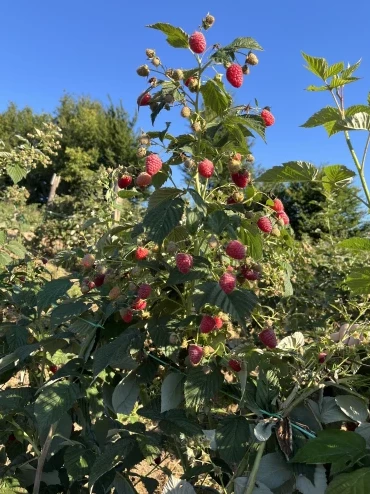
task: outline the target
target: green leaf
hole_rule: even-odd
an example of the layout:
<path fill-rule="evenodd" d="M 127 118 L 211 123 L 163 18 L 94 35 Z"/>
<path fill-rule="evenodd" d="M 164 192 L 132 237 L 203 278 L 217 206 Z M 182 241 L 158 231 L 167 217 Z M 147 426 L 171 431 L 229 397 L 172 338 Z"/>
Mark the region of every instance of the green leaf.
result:
<path fill-rule="evenodd" d="M 249 441 L 250 443 L 251 437 L 248 420 L 242 416 L 229 416 L 221 421 L 216 431 L 216 440 L 218 452 L 223 460 L 229 463 L 239 463 L 242 459 L 246 451 Z"/>
<path fill-rule="evenodd" d="M 166 376 L 162 383 L 161 390 L 161 413 L 165 412 L 169 410 L 177 408 L 180 404 L 183 399 L 183 386 L 184 376 L 180 373 L 171 373 Z"/>
<path fill-rule="evenodd" d="M 301 161 L 293 161 L 291 162 L 286 162 L 279 166 L 275 166 L 258 177 L 255 181 L 260 182 L 280 183 L 291 182 L 311 182 L 317 177 L 319 170 L 315 166 L 310 163 Z"/>
<path fill-rule="evenodd" d="M 133 409 L 138 398 L 140 389 L 133 374 L 124 377 L 117 385 L 114 390 L 112 397 L 112 403 L 115 413 L 118 413 L 126 415 L 130 415 Z"/>
<path fill-rule="evenodd" d="M 279 349 L 290 350 L 296 350 L 303 347 L 305 343 L 304 336 L 301 332 L 296 332 L 291 335 L 286 337 L 285 337 L 279 342 L 278 347 Z"/>
<path fill-rule="evenodd" d="M 309 440 L 296 454 L 292 461 L 296 462 L 312 464 L 319 464 L 332 463 L 332 475 L 347 467 L 354 464 L 366 451 L 366 443 L 364 439 L 356 433 L 332 429 L 318 431 L 317 438 Z"/>
<path fill-rule="evenodd" d="M 22 487 L 18 480 L 14 477 L 5 477 L 1 479 L 0 480 L 0 494 L 27 494 L 28 491 Z"/>
<path fill-rule="evenodd" d="M 92 466 L 96 458 L 95 454 L 92 450 L 81 447 L 74 445 L 67 448 L 64 454 L 64 461 L 68 474 L 74 481 L 78 480 L 82 480 L 84 476 L 89 474 Z"/>
<path fill-rule="evenodd" d="M 207 213 L 207 205 L 200 195 L 199 195 L 197 191 L 189 187 L 188 192 L 191 196 L 199 212 L 201 212 L 205 217 Z"/>
<path fill-rule="evenodd" d="M 260 467 L 257 476 L 257 480 L 262 481 L 267 487 L 271 489 L 275 489 L 281 486 L 286 482 L 293 476 L 293 472 L 281 454 L 276 452 L 274 453 L 269 453 L 263 456 L 261 460 Z"/>
<path fill-rule="evenodd" d="M 240 228 L 239 232 L 241 241 L 247 248 L 247 252 L 249 257 L 251 257 L 255 260 L 260 260 L 263 255 L 263 244 L 262 237 L 258 228 L 256 225 L 252 225 L 246 221 L 242 223 L 244 228 Z"/>
<path fill-rule="evenodd" d="M 116 475 L 114 481 L 114 487 L 115 489 L 114 494 L 136 494 L 137 492 L 134 488 L 129 480 L 122 476 L 122 474 L 116 473 Z"/>
<path fill-rule="evenodd" d="M 314 74 L 318 76 L 320 78 L 325 81 L 326 78 L 325 75 L 328 70 L 328 64 L 326 60 L 324 58 L 314 57 L 311 56 L 302 52 L 303 57 L 307 63 L 307 64 L 306 68 Z"/>
<path fill-rule="evenodd" d="M 35 415 L 40 428 L 45 429 L 59 420 L 59 418 L 71 408 L 77 399 L 81 397 L 81 392 L 78 385 L 67 381 L 59 381 L 43 388 L 35 403 L 34 410 Z"/>
<path fill-rule="evenodd" d="M 220 389 L 223 382 L 223 376 L 217 366 L 212 365 L 209 373 L 205 374 L 203 371 L 202 367 L 199 367 L 189 370 L 185 383 L 184 390 L 185 400 L 187 408 L 199 409 L 199 407 L 213 398 Z"/>
<path fill-rule="evenodd" d="M 360 79 L 355 77 L 344 78 L 336 76 L 335 75 L 329 85 L 329 89 L 334 89 L 348 84 L 356 81 Z"/>
<path fill-rule="evenodd" d="M 65 296 L 67 292 L 73 284 L 69 279 L 65 278 L 59 278 L 46 283 L 45 283 L 41 289 L 37 294 L 37 303 L 38 309 L 39 315 L 42 310 L 56 303 L 61 297 Z"/>
<path fill-rule="evenodd" d="M 194 305 L 197 311 L 200 312 L 201 308 L 206 304 L 217 306 L 224 312 L 230 314 L 231 317 L 235 319 L 245 328 L 246 318 L 249 317 L 258 302 L 257 296 L 251 291 L 244 289 L 234 289 L 231 293 L 227 294 L 223 291 L 217 282 L 207 282 L 200 285 L 196 286 L 196 290 L 193 296 Z"/>
<path fill-rule="evenodd" d="M 266 131 L 266 127 L 262 118 L 258 115 L 246 115 L 239 117 L 244 120 L 244 126 L 254 131 L 266 142 L 265 131 Z"/>
<path fill-rule="evenodd" d="M 325 492 L 327 494 L 368 494 L 369 490 L 370 480 L 370 468 L 361 468 L 352 472 L 340 474 L 331 481 Z"/>
<path fill-rule="evenodd" d="M 172 47 L 179 48 L 188 48 L 189 46 L 188 36 L 181 28 L 175 27 L 167 23 L 155 23 L 157 24 L 148 25 L 147 27 L 158 30 L 162 32 L 167 35 L 167 41 Z"/>
<path fill-rule="evenodd" d="M 6 266 L 12 263 L 13 261 L 12 257 L 8 255 L 5 251 L 0 251 L 0 266 Z"/>
<path fill-rule="evenodd" d="M 348 107 L 345 111 L 345 116 L 348 117 L 352 116 L 358 113 L 364 112 L 365 113 L 370 114 L 370 107 L 366 105 L 360 105 L 355 105 Z"/>
<path fill-rule="evenodd" d="M 237 51 L 241 49 L 255 50 L 262 51 L 263 51 L 263 49 L 257 42 L 257 41 L 250 37 L 238 37 L 228 45 L 223 48 L 224 50 Z"/>
<path fill-rule="evenodd" d="M 365 130 L 370 131 L 370 114 L 362 111 L 354 114 L 354 115 L 347 117 L 336 124 L 337 127 L 346 130 Z"/>
<path fill-rule="evenodd" d="M 323 397 L 320 409 L 318 410 L 319 412 L 320 421 L 324 424 L 329 424 L 335 422 L 339 422 L 348 420 L 347 416 L 341 410 L 336 403 L 335 398 L 331 397 Z M 313 409 L 315 409 L 315 405 L 313 405 L 314 402 L 310 401 L 311 407 Z"/>
<path fill-rule="evenodd" d="M 365 439 L 368 450 L 370 446 L 370 423 L 362 423 L 355 429 L 355 433 L 359 434 L 361 436 Z"/>
<path fill-rule="evenodd" d="M 350 290 L 357 294 L 370 294 L 370 268 L 366 267 L 362 267 L 360 268 L 354 268 L 346 278 L 345 283 L 349 286 Z"/>
<path fill-rule="evenodd" d="M 9 347 L 9 351 L 12 352 L 18 348 L 27 345 L 27 341 L 29 336 L 29 333 L 26 327 L 22 326 L 14 325 L 10 325 L 6 331 L 6 340 Z"/>
<path fill-rule="evenodd" d="M 192 419 L 186 416 L 185 410 L 179 409 L 174 409 L 168 411 L 161 414 L 162 419 L 160 420 L 159 425 L 160 429 L 167 435 L 175 435 L 184 434 L 191 437 L 201 435 L 203 434 L 202 428 Z"/>
<path fill-rule="evenodd" d="M 324 75 L 324 79 L 328 79 L 328 78 L 339 74 L 344 68 L 344 64 L 343 62 L 339 62 L 329 66 Z"/>
<path fill-rule="evenodd" d="M 99 348 L 94 354 L 93 367 L 93 373 L 95 377 L 108 366 L 116 367 L 129 370 L 137 367 L 137 363 L 132 354 L 130 354 L 141 349 L 144 337 L 137 328 L 131 327 L 123 332 L 120 336 L 111 342 Z"/>
<path fill-rule="evenodd" d="M 361 59 L 352 65 L 347 67 L 347 69 L 343 70 L 343 71 L 341 75 L 344 78 L 350 77 L 355 71 L 356 70 L 357 70 L 361 63 Z"/>
<path fill-rule="evenodd" d="M 64 324 L 73 318 L 79 316 L 89 308 L 89 305 L 85 304 L 82 300 L 78 299 L 70 299 L 56 307 L 52 312 L 51 317 L 51 327 L 54 328 L 63 324 Z"/>
<path fill-rule="evenodd" d="M 203 97 L 205 108 L 212 111 L 217 115 L 221 116 L 230 105 L 231 99 L 229 95 L 226 91 L 222 82 L 218 82 L 210 78 L 206 83 L 202 85 L 200 91 Z"/>
<path fill-rule="evenodd" d="M 342 117 L 338 109 L 330 106 L 326 106 L 328 107 L 323 108 L 310 117 L 305 123 L 301 125 L 301 127 L 310 128 L 323 125 L 329 122 L 335 122 Z"/>
<path fill-rule="evenodd" d="M 353 237 L 341 241 L 340 243 L 339 241 L 338 247 L 354 250 L 359 251 L 370 251 L 370 239 L 367 238 Z"/>
<path fill-rule="evenodd" d="M 19 411 L 27 405 L 31 400 L 34 394 L 34 389 L 26 387 L 22 387 L 18 388 L 10 388 L 0 391 L 0 409 L 3 414 L 14 411 Z"/>
<path fill-rule="evenodd" d="M 228 216 L 225 212 L 221 210 L 217 210 L 210 214 L 206 219 L 206 228 L 211 232 L 219 236 L 227 227 L 230 224 L 230 220 Z"/>
<path fill-rule="evenodd" d="M 149 239 L 160 245 L 167 236 L 179 223 L 183 215 L 185 204 L 181 198 L 177 198 L 164 201 L 158 206 L 148 210 L 144 218 L 143 223 Z"/>
<path fill-rule="evenodd" d="M 6 167 L 6 171 L 9 176 L 13 182 L 15 184 L 16 184 L 26 177 L 28 172 L 26 168 L 24 168 L 18 164 L 14 164 L 16 165 L 9 165 Z"/>
<path fill-rule="evenodd" d="M 335 398 L 335 400 L 340 409 L 353 420 L 359 423 L 367 422 L 368 414 L 368 409 L 366 403 L 361 399 L 355 396 L 349 395 L 340 395 Z"/>
<path fill-rule="evenodd" d="M 329 90 L 327 86 L 321 86 L 309 85 L 306 89 L 307 91 L 316 92 L 320 92 L 324 91 Z"/>
<path fill-rule="evenodd" d="M 191 484 L 186 481 L 182 479 L 179 479 L 173 476 L 171 476 L 167 482 L 163 489 L 162 494 L 196 494 L 196 492 Z"/>
<path fill-rule="evenodd" d="M 140 192 L 136 190 L 132 189 L 128 190 L 122 190 L 118 191 L 117 195 L 121 198 L 126 199 L 134 197 L 140 194 Z"/>
<path fill-rule="evenodd" d="M 351 183 L 355 173 L 343 165 L 331 165 L 329 166 L 325 166 L 322 170 L 323 174 L 322 181 L 324 189 L 328 192 L 330 192 L 339 187 L 345 186 Z"/>
<path fill-rule="evenodd" d="M 157 207 L 164 202 L 174 199 L 183 193 L 183 191 L 179 189 L 175 188 L 164 187 L 154 191 L 151 195 L 148 202 L 148 210 L 152 209 Z"/>
<path fill-rule="evenodd" d="M 25 256 L 27 252 L 27 249 L 20 243 L 14 240 L 13 240 L 8 243 L 7 242 L 6 248 L 18 258 L 23 259 L 24 259 Z"/>
<path fill-rule="evenodd" d="M 127 457 L 135 445 L 135 440 L 131 437 L 125 437 L 107 445 L 103 453 L 98 456 L 91 469 L 91 473 L 89 479 L 89 490 L 92 494 L 94 484 L 106 473 L 110 471 Z"/>

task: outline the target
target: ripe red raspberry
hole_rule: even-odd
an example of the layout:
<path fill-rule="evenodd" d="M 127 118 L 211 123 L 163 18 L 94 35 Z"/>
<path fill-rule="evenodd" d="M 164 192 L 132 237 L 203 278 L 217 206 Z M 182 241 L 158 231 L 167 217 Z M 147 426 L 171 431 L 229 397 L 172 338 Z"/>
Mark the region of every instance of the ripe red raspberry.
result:
<path fill-rule="evenodd" d="M 223 325 L 224 321 L 220 317 L 216 316 L 212 319 L 214 319 L 215 327 L 217 329 L 221 329 Z"/>
<path fill-rule="evenodd" d="M 151 176 L 155 175 L 156 174 L 161 170 L 162 166 L 162 161 L 158 155 L 156 154 L 152 154 L 146 157 L 146 172 Z"/>
<path fill-rule="evenodd" d="M 190 271 L 193 266 L 193 258 L 190 254 L 182 253 L 178 253 L 176 256 L 176 264 L 177 268 L 182 274 L 186 274 L 190 272 Z"/>
<path fill-rule="evenodd" d="M 275 199 L 274 200 L 274 206 L 273 204 L 272 209 L 278 213 L 280 213 L 284 212 L 284 206 L 281 200 L 277 198 Z"/>
<path fill-rule="evenodd" d="M 215 321 L 213 317 L 209 315 L 204 315 L 202 318 L 199 328 L 201 333 L 206 334 L 210 332 L 215 329 Z"/>
<path fill-rule="evenodd" d="M 94 279 L 95 287 L 99 287 L 103 285 L 105 280 L 105 274 L 98 274 Z"/>
<path fill-rule="evenodd" d="M 277 339 L 274 330 L 270 328 L 268 328 L 259 333 L 258 337 L 262 343 L 266 346 L 270 348 L 276 348 L 277 344 Z"/>
<path fill-rule="evenodd" d="M 190 36 L 189 41 L 189 45 L 192 51 L 197 54 L 200 54 L 204 52 L 206 48 L 206 40 L 202 32 L 195 32 Z"/>
<path fill-rule="evenodd" d="M 136 260 L 141 260 L 146 259 L 146 258 L 149 254 L 149 250 L 143 247 L 138 247 L 135 252 L 135 256 Z"/>
<path fill-rule="evenodd" d="M 278 219 L 282 219 L 284 223 L 284 225 L 288 225 L 290 222 L 290 220 L 287 214 L 283 211 L 277 214 Z"/>
<path fill-rule="evenodd" d="M 58 371 L 58 367 L 55 365 L 51 365 L 49 368 L 52 373 L 53 374 L 54 374 Z"/>
<path fill-rule="evenodd" d="M 228 81 L 233 87 L 238 88 L 242 86 L 243 82 L 243 72 L 242 67 L 238 64 L 231 64 L 227 69 L 226 73 L 226 77 Z"/>
<path fill-rule="evenodd" d="M 201 360 L 203 356 L 203 348 L 197 345 L 189 345 L 188 352 L 189 357 L 190 361 L 193 365 L 197 365 Z"/>
<path fill-rule="evenodd" d="M 149 105 L 151 100 L 151 96 L 149 93 L 145 93 L 140 95 L 137 100 L 137 104 L 140 106 L 147 106 Z"/>
<path fill-rule="evenodd" d="M 258 219 L 260 220 L 257 221 L 257 225 L 259 229 L 265 233 L 271 233 L 272 229 L 272 224 L 269 218 L 265 216 Z"/>
<path fill-rule="evenodd" d="M 232 274 L 228 272 L 226 272 L 221 276 L 219 280 L 219 284 L 222 290 L 227 294 L 231 293 L 235 288 L 236 284 L 236 277 Z"/>
<path fill-rule="evenodd" d="M 229 204 L 235 204 L 238 202 L 233 198 L 235 197 L 232 196 L 228 197 L 226 203 Z"/>
<path fill-rule="evenodd" d="M 9 435 L 8 438 L 8 442 L 11 443 L 12 443 L 16 441 L 16 437 L 13 433 Z"/>
<path fill-rule="evenodd" d="M 199 163 L 198 166 L 198 171 L 201 176 L 205 178 L 209 178 L 213 175 L 214 171 L 214 167 L 213 163 L 209 160 L 207 159 L 205 159 Z"/>
<path fill-rule="evenodd" d="M 122 319 L 125 323 L 129 323 L 132 321 L 133 317 L 133 312 L 129 309 L 124 309 L 120 311 L 120 314 Z"/>
<path fill-rule="evenodd" d="M 146 308 L 147 304 L 146 300 L 145 300 L 138 298 L 132 303 L 132 309 L 137 310 L 143 310 Z"/>
<path fill-rule="evenodd" d="M 118 181 L 118 187 L 122 189 L 127 188 L 132 182 L 132 177 L 128 175 L 123 175 Z"/>
<path fill-rule="evenodd" d="M 275 121 L 275 119 L 271 112 L 267 109 L 263 109 L 261 113 L 261 118 L 262 118 L 264 122 L 266 127 L 273 125 Z"/>
<path fill-rule="evenodd" d="M 229 367 L 236 372 L 240 372 L 242 368 L 240 362 L 234 359 L 230 359 L 228 363 Z"/>
<path fill-rule="evenodd" d="M 143 172 L 139 174 L 136 180 L 136 184 L 140 187 L 145 187 L 150 185 L 152 181 L 151 174 L 150 176 L 147 172 Z"/>
<path fill-rule="evenodd" d="M 139 286 L 137 294 L 139 299 L 146 299 L 150 296 L 152 289 L 150 285 L 145 283 Z"/>
<path fill-rule="evenodd" d="M 227 245 L 225 250 L 227 255 L 234 259 L 239 260 L 244 259 L 246 255 L 246 249 L 244 245 L 240 242 L 237 240 L 232 240 Z"/>
<path fill-rule="evenodd" d="M 160 465 L 161 461 L 162 461 L 160 456 L 159 456 L 154 459 L 154 463 L 157 465 Z"/>
<path fill-rule="evenodd" d="M 320 364 L 324 363 L 326 359 L 327 355 L 328 354 L 324 352 L 320 352 L 319 355 L 319 356 L 318 360 Z"/>
<path fill-rule="evenodd" d="M 241 266 L 240 273 L 243 278 L 250 281 L 255 281 L 259 279 L 260 278 L 260 274 L 259 272 L 254 270 L 248 266 L 247 265 Z"/>
<path fill-rule="evenodd" d="M 231 177 L 234 183 L 240 188 L 245 188 L 248 184 L 250 181 L 250 176 L 249 172 L 245 170 L 241 170 L 241 171 L 231 175 Z"/>

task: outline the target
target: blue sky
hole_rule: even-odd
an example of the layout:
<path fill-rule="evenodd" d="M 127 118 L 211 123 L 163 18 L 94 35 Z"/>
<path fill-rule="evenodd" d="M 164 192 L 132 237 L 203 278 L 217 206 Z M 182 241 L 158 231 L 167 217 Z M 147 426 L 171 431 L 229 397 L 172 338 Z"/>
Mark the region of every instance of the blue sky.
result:
<path fill-rule="evenodd" d="M 115 0 L 66 0 L 55 2 L 48 0 L 8 0 L 1 3 L 1 19 L 0 42 L 3 49 L 1 55 L 0 110 L 5 109 L 9 101 L 14 101 L 20 106 L 29 105 L 37 111 L 53 111 L 63 91 L 78 95 L 83 94 L 106 101 L 109 94 L 115 102 L 121 99 L 126 110 L 131 114 L 135 113 L 137 96 L 147 87 L 144 79 L 136 75 L 136 67 L 145 62 L 145 49 L 154 47 L 167 66 L 191 68 L 193 60 L 189 51 L 169 48 L 163 34 L 144 27 L 155 22 L 168 22 L 191 33 L 198 27 L 203 16 L 209 11 L 216 17 L 216 24 L 206 34 L 208 43 L 227 43 L 239 36 L 252 36 L 263 46 L 265 51 L 259 54 L 260 63 L 245 80 L 242 88 L 233 91 L 238 104 L 253 102 L 256 97 L 261 106 L 269 105 L 276 118 L 275 126 L 267 129 L 267 146 L 258 138 L 253 150 L 257 163 L 266 168 L 291 160 L 306 160 L 317 164 L 338 163 L 353 167 L 341 134 L 328 139 L 323 129 L 305 129 L 298 127 L 313 113 L 331 102 L 327 93 L 308 93 L 303 89 L 310 84 L 315 84 L 315 77 L 303 68 L 302 50 L 314 56 L 325 56 L 330 63 L 341 61 L 353 63 L 362 57 L 362 65 L 357 74 L 363 79 L 347 88 L 346 104 L 365 103 L 370 86 L 370 63 L 368 31 L 360 27 L 362 20 L 370 18 L 370 3 L 363 0 L 328 2 L 312 0 L 308 3 L 296 0 L 253 2 L 230 1 L 162 2 Z M 148 108 L 140 110 L 138 126 L 149 131 L 151 127 Z M 177 109 L 158 119 L 157 129 L 162 129 L 164 120 L 179 120 Z M 354 140 L 356 145 L 364 143 L 365 133 L 358 133 Z M 174 128 L 180 129 L 180 122 Z"/>

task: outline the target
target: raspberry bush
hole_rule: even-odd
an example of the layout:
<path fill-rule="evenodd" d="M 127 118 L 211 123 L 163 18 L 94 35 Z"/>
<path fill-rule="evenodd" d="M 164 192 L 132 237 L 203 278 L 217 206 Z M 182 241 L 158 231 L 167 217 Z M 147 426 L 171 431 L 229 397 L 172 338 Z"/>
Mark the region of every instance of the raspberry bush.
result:
<path fill-rule="evenodd" d="M 0 365 L 2 383 L 14 382 L 0 393 L 2 452 L 1 476 L 3 492 L 134 493 L 139 487 L 155 493 L 159 482 L 149 474 L 159 469 L 169 478 L 163 492 L 278 493 L 365 493 L 370 481 L 368 416 L 367 313 L 367 266 L 346 279 L 359 296 L 347 299 L 355 318 L 331 333 L 329 326 L 292 330 L 286 323 L 294 315 L 293 270 L 291 262 L 297 249 L 283 204 L 273 193 L 273 185 L 293 181 L 321 182 L 328 194 L 349 182 L 354 173 L 341 165 L 329 165 L 320 171 L 308 162 L 293 161 L 267 171 L 257 178 L 252 177 L 250 143 L 256 136 L 265 140 L 266 131 L 276 120 L 268 106 L 235 105 L 222 76 L 235 88 L 240 88 L 247 73 L 257 71 L 259 43 L 249 37 L 239 37 L 226 46 L 207 46 L 206 32 L 215 22 L 210 14 L 204 18 L 201 29 L 190 36 L 181 29 L 161 22 L 148 27 L 164 32 L 171 47 L 189 50 L 189 68 L 168 68 L 153 49 L 146 50 L 147 62 L 136 71 L 149 82 L 136 101 L 154 125 L 158 113 L 169 110 L 174 118 L 187 119 L 186 131 L 178 136 L 171 135 L 169 122 L 164 129 L 143 133 L 132 173 L 114 173 L 119 197 L 146 204 L 140 222 L 129 213 L 120 224 L 104 219 L 107 229 L 97 244 L 84 251 L 64 252 L 58 257 L 71 274 L 50 280 L 50 273 L 41 262 L 31 273 L 21 271 L 30 261 L 9 264 L 2 274 L 2 300 L 7 312 L 1 330 L 3 349 Z M 346 114 L 339 104 L 338 111 L 323 109 L 304 125 L 323 125 L 330 129 L 368 128 L 367 107 L 360 105 Z M 325 88 L 335 92 L 352 79 L 354 69 L 325 65 L 323 60 L 305 56 L 312 73 L 325 72 Z M 370 202 L 363 171 L 345 129 L 345 135 L 363 184 L 367 207 Z M 183 188 L 175 183 L 173 170 L 177 167 L 188 173 L 189 179 Z M 349 239 L 343 247 L 368 250 L 368 239 Z M 145 460 L 153 466 L 148 475 L 137 467 Z M 174 476 L 165 461 L 170 457 L 177 468 Z"/>

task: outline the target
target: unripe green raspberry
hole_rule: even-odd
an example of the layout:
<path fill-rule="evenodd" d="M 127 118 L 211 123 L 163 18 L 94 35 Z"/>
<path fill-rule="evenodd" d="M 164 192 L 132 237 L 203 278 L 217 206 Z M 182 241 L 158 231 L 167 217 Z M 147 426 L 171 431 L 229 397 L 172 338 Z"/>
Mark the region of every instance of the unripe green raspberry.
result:
<path fill-rule="evenodd" d="M 149 66 L 145 64 L 146 65 L 142 65 L 137 68 L 137 73 L 140 77 L 141 76 L 145 77 L 149 75 L 150 71 Z"/>
<path fill-rule="evenodd" d="M 146 49 L 146 56 L 150 59 L 154 57 L 155 55 L 155 50 L 151 49 Z"/>
<path fill-rule="evenodd" d="M 169 341 L 170 345 L 176 345 L 178 342 L 178 338 L 176 334 L 177 333 L 171 333 L 169 337 Z"/>
<path fill-rule="evenodd" d="M 164 99 L 167 104 L 172 104 L 174 101 L 174 96 L 172 94 L 168 93 L 169 94 L 166 94 Z"/>
<path fill-rule="evenodd" d="M 175 81 L 179 81 L 183 79 L 184 78 L 184 74 L 182 70 L 180 69 L 175 69 L 173 72 L 172 77 Z"/>
<path fill-rule="evenodd" d="M 195 161 L 193 159 L 189 158 L 185 160 L 184 163 L 185 168 L 189 170 L 195 167 Z"/>
<path fill-rule="evenodd" d="M 273 228 L 271 232 L 271 234 L 277 237 L 280 237 L 281 233 L 278 227 L 277 226 L 273 227 Z"/>
<path fill-rule="evenodd" d="M 222 82 L 222 74 L 219 73 L 214 76 L 214 80 L 218 82 Z"/>
<path fill-rule="evenodd" d="M 197 133 L 200 132 L 201 132 L 202 128 L 200 122 L 197 122 L 197 121 L 193 123 L 192 126 L 193 131 Z"/>
<path fill-rule="evenodd" d="M 173 72 L 173 69 L 168 69 L 165 71 L 165 75 L 170 78 L 172 78 L 174 70 Z"/>
<path fill-rule="evenodd" d="M 211 249 L 214 249 L 218 247 L 219 243 L 217 237 L 216 238 L 213 234 L 208 240 L 208 244 Z"/>
<path fill-rule="evenodd" d="M 241 169 L 241 162 L 236 160 L 230 160 L 228 164 L 228 169 L 230 173 L 230 174 L 234 174 L 238 173 Z"/>
<path fill-rule="evenodd" d="M 167 253 L 172 254 L 176 253 L 178 248 L 177 244 L 175 242 L 171 241 L 167 243 Z"/>
<path fill-rule="evenodd" d="M 145 157 L 147 152 L 146 148 L 142 146 L 141 146 L 137 149 L 136 156 L 139 158 Z"/>
<path fill-rule="evenodd" d="M 249 153 L 250 154 L 248 154 L 245 156 L 245 160 L 249 163 L 253 163 L 255 159 L 253 155 Z"/>
<path fill-rule="evenodd" d="M 206 14 L 208 15 L 202 20 L 202 25 L 203 29 L 208 30 L 213 25 L 215 21 L 215 17 L 210 14 Z"/>
<path fill-rule="evenodd" d="M 159 57 L 154 57 L 152 60 L 152 64 L 156 67 L 160 66 L 161 65 L 161 61 L 160 61 Z"/>
<path fill-rule="evenodd" d="M 244 200 L 244 194 L 241 192 L 235 192 L 232 197 L 233 197 L 234 200 L 238 203 L 243 202 Z"/>
<path fill-rule="evenodd" d="M 150 144 L 150 139 L 148 135 L 144 133 L 140 136 L 139 140 L 141 145 L 142 144 L 144 146 L 149 146 Z"/>
<path fill-rule="evenodd" d="M 181 111 L 181 116 L 185 118 L 189 118 L 191 114 L 191 109 L 189 107 L 185 106 L 184 106 Z"/>
<path fill-rule="evenodd" d="M 200 87 L 200 83 L 198 78 L 196 77 L 190 77 L 185 81 L 185 85 L 190 91 L 191 92 L 196 92 L 198 91 Z"/>
<path fill-rule="evenodd" d="M 246 59 L 246 63 L 253 66 L 258 64 L 259 61 L 256 55 L 250 52 L 247 57 Z"/>

